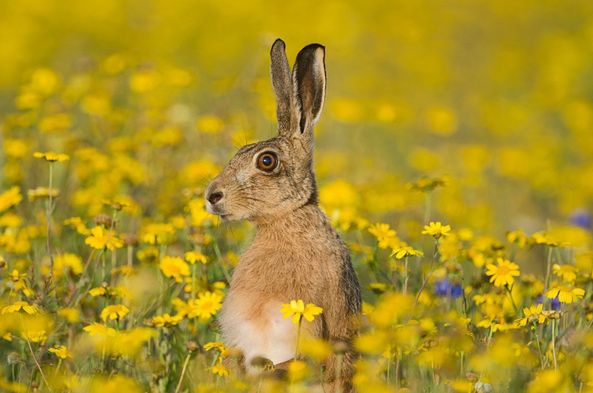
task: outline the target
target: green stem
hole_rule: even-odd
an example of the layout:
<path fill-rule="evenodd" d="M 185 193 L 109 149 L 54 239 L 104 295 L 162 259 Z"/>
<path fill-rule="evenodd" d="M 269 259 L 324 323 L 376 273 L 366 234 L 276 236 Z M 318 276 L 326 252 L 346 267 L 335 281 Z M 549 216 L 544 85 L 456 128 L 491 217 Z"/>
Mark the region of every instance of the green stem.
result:
<path fill-rule="evenodd" d="M 545 368 L 544 361 L 544 355 L 543 355 L 540 343 L 540 341 L 539 337 L 537 333 L 537 326 L 534 321 L 533 325 L 534 329 L 533 331 L 536 341 L 539 355 L 541 368 L 542 370 Z"/>
<path fill-rule="evenodd" d="M 400 371 L 400 364 L 402 355 L 402 351 L 398 348 L 396 358 L 395 372 L 394 370 L 395 376 L 395 386 L 396 390 L 398 390 L 400 386 L 400 377 L 399 379 Z"/>
<path fill-rule="evenodd" d="M 520 314 L 517 306 L 512 295 L 512 287 L 510 288 L 506 285 L 505 284 L 505 289 L 506 289 L 512 304 L 514 309 L 517 314 Z"/>
<path fill-rule="evenodd" d="M 191 267 L 191 299 L 195 299 L 196 288 L 195 284 L 196 270 L 196 263 L 192 264 Z"/>
<path fill-rule="evenodd" d="M 489 333 L 487 340 L 487 348 L 489 348 L 491 341 L 491 339 L 493 335 L 493 328 L 491 324 L 490 328 Z"/>
<path fill-rule="evenodd" d="M 177 385 L 175 391 L 175 393 L 178 393 L 181 387 L 182 382 L 190 359 L 191 353 L 188 353 L 188 355 L 186 357 L 183 365 L 181 374 Z"/>
<path fill-rule="evenodd" d="M 132 267 L 133 265 L 133 246 L 129 245 L 127 247 L 127 265 L 128 267 Z"/>
<path fill-rule="evenodd" d="M 52 392 L 53 391 L 50 386 L 40 365 L 35 355 L 29 339 L 27 338 L 26 337 L 26 341 L 32 357 L 40 374 L 42 378 L 42 379 L 50 392 Z"/>
<path fill-rule="evenodd" d="M 552 348 L 554 367 L 554 369 L 557 369 L 557 364 L 556 345 L 556 337 L 557 333 L 556 320 L 552 320 L 552 342 L 551 340 Z"/>
<path fill-rule="evenodd" d="M 433 257 L 430 263 L 430 268 L 429 272 L 424 279 L 418 292 L 415 299 L 415 304 L 417 304 L 422 293 L 428 283 L 429 280 L 434 272 L 434 263 L 438 256 L 438 247 L 439 241 L 435 239 L 435 248 L 433 253 Z"/>
<path fill-rule="evenodd" d="M 298 359 L 299 355 L 299 348 L 301 332 L 302 320 L 302 316 L 300 316 L 298 324 L 296 341 L 295 352 L 295 360 Z"/>
<path fill-rule="evenodd" d="M 429 222 L 431 214 L 432 197 L 432 193 L 432 191 L 425 192 L 425 206 L 424 219 L 424 223 L 427 225 Z"/>
<path fill-rule="evenodd" d="M 51 283 L 53 279 L 54 267 L 54 261 L 53 256 L 51 252 L 51 226 L 53 207 L 52 189 L 53 183 L 53 166 L 51 162 L 49 164 L 49 169 L 48 200 L 46 204 L 46 252 L 50 259 L 49 282 Z"/>
<path fill-rule="evenodd" d="M 101 257 L 101 283 L 105 282 L 106 272 L 106 263 L 105 252 L 102 252 Z"/>
<path fill-rule="evenodd" d="M 546 272 L 544 290 L 544 296 L 545 294 L 549 288 L 550 278 L 551 268 L 552 254 L 553 250 L 551 246 L 548 246 L 548 250 L 546 264 Z"/>
<path fill-rule="evenodd" d="M 408 282 L 409 275 L 408 272 L 408 259 L 409 259 L 406 255 L 404 263 L 404 275 L 403 294 L 405 295 L 407 294 Z"/>

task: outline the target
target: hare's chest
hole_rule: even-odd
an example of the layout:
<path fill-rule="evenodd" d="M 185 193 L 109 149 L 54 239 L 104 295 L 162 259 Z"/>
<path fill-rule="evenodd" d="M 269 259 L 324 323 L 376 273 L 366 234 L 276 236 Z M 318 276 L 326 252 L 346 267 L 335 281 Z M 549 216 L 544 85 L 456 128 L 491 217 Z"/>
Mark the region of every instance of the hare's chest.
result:
<path fill-rule="evenodd" d="M 243 352 L 245 359 L 245 364 L 248 370 L 252 370 L 251 361 L 257 357 L 263 357 L 277 364 L 287 361 L 293 358 L 295 354 L 296 334 L 296 326 L 288 319 L 284 319 L 280 311 L 282 302 L 273 300 L 264 300 L 248 293 L 235 292 L 231 291 L 224 304 L 220 320 L 224 338 L 228 346 L 239 348 Z"/>

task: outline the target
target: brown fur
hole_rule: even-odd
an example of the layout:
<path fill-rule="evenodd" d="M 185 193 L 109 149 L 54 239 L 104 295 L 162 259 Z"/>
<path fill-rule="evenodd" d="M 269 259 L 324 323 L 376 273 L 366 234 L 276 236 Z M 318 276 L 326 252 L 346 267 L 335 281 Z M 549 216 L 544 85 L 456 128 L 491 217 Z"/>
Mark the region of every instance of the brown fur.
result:
<path fill-rule="evenodd" d="M 256 236 L 249 248 L 244 252 L 234 272 L 228 296 L 225 300 L 220 319 L 223 335 L 230 345 L 236 345 L 247 352 L 246 357 L 268 353 L 278 357 L 277 363 L 286 364 L 286 351 L 294 337 L 294 330 L 276 317 L 281 304 L 300 298 L 306 303 L 313 303 L 323 308 L 323 315 L 311 324 L 302 324 L 306 333 L 332 341 L 350 344 L 356 332 L 356 321 L 361 305 L 359 284 L 353 269 L 347 249 L 317 204 L 317 193 L 313 168 L 313 128 L 321 113 L 325 92 L 325 51 L 321 45 L 313 44 L 304 48 L 299 54 L 291 76 L 282 41 L 277 39 L 271 50 L 272 66 L 272 80 L 278 104 L 279 135 L 272 139 L 243 147 L 222 172 L 209 186 L 206 193 L 207 209 L 227 220 L 248 219 L 256 225 Z M 342 356 L 342 379 L 334 382 L 336 355 L 330 356 L 325 371 L 327 392 L 335 391 L 335 385 L 342 385 L 342 391 L 350 391 L 353 354 L 349 349 Z M 257 157 L 264 151 L 273 151 L 279 159 L 279 165 L 272 173 L 266 173 L 256 167 Z"/>

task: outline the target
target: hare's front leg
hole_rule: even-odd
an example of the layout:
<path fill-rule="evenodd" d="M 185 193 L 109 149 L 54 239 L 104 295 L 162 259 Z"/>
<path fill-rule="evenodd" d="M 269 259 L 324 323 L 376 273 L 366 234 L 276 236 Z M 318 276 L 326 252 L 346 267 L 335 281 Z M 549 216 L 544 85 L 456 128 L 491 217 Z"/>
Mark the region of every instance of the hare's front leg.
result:
<path fill-rule="evenodd" d="M 250 364 L 255 357 L 262 357 L 268 359 L 275 365 L 291 360 L 295 356 L 296 344 L 296 326 L 288 319 L 283 319 L 280 311 L 282 302 L 273 300 L 265 300 L 255 294 L 237 293 L 231 292 L 225 301 L 221 316 L 221 325 L 224 337 L 229 346 L 236 347 L 243 352 L 246 370 L 251 373 L 257 370 Z"/>

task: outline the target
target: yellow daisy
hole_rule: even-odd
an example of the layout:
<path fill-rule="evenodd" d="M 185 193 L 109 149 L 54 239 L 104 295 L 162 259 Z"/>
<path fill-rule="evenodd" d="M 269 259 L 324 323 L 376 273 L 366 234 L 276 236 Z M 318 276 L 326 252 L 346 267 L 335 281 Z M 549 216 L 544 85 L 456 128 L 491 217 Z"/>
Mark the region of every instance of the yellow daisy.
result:
<path fill-rule="evenodd" d="M 514 282 L 514 277 L 518 276 L 520 275 L 519 266 L 516 264 L 508 260 L 501 258 L 497 258 L 497 265 L 492 264 L 488 264 L 487 267 L 486 275 L 491 276 L 489 281 L 497 287 L 501 287 L 505 285 L 511 286 Z"/>

